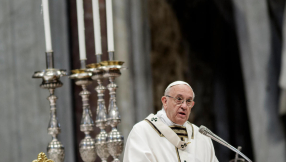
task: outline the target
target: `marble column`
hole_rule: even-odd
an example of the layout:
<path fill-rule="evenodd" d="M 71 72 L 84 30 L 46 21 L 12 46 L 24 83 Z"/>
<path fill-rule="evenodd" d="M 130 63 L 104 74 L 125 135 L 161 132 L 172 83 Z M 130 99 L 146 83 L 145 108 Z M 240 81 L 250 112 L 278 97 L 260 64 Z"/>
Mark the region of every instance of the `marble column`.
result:
<path fill-rule="evenodd" d="M 3 92 L 0 96 L 1 109 L 0 118 L 1 136 L 0 134 L 1 151 L 0 153 L 1 161 L 31 161 L 37 158 L 38 152 L 46 152 L 47 145 L 51 138 L 47 131 L 50 110 L 48 100 L 49 92 L 39 87 L 41 80 L 31 78 L 34 71 L 45 69 L 45 44 L 43 20 L 41 12 L 41 1 L 25 0 L 2 0 L 0 3 L 0 70 L 1 75 L 0 80 L 0 88 Z M 68 35 L 66 24 L 67 23 L 66 10 L 66 2 L 51 0 L 50 7 L 51 13 L 53 43 L 55 54 L 55 67 L 68 70 L 69 66 Z M 65 145 L 66 151 L 66 161 L 73 162 L 74 157 L 73 148 L 73 139 L 72 135 L 73 129 L 71 118 L 72 111 L 71 106 L 70 84 L 68 78 L 62 78 L 64 86 L 56 90 L 56 94 L 59 99 L 57 103 L 58 115 L 62 130 L 60 137 L 61 142 Z"/>
<path fill-rule="evenodd" d="M 149 44 L 150 44 L 148 27 L 147 2 L 146 0 L 141 0 L 137 1 L 131 0 L 124 0 L 120 1 L 114 1 L 114 22 L 115 44 L 115 60 L 125 61 L 124 66 L 128 67 L 128 69 L 122 71 L 122 75 L 115 81 L 118 83 L 117 98 L 118 105 L 122 120 L 119 125 L 119 129 L 123 134 L 126 142 L 128 135 L 134 124 L 144 119 L 148 115 L 154 111 L 152 97 L 152 83 L 151 76 L 150 53 L 150 49 Z"/>
<path fill-rule="evenodd" d="M 278 115 L 278 95 L 279 93 L 277 85 L 279 72 L 275 67 L 274 56 L 271 52 L 271 33 L 269 16 L 268 14 L 267 1 L 263 1 L 255 0 L 251 1 L 245 0 L 233 0 L 236 25 L 240 51 L 244 80 L 246 94 L 250 123 L 250 127 L 253 141 L 255 161 L 264 162 L 274 161 L 277 162 L 282 162 L 286 161 L 285 135 L 283 131 L 283 127 Z"/>

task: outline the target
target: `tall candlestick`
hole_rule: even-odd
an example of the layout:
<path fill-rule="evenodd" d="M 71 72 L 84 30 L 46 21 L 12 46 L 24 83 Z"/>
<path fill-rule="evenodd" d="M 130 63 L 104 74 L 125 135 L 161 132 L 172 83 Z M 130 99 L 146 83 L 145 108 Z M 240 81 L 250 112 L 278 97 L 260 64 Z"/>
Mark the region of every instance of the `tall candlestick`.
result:
<path fill-rule="evenodd" d="M 44 23 L 45 34 L 46 48 L 46 52 L 50 52 L 54 51 L 52 49 L 51 34 L 50 23 L 49 8 L 49 5 L 48 0 L 42 0 L 42 2 L 43 15 Z"/>
<path fill-rule="evenodd" d="M 107 29 L 108 45 L 108 52 L 113 52 L 114 50 L 114 40 L 113 25 L 113 21 L 112 6 L 112 0 L 106 0 L 106 7 L 107 23 Z"/>
<path fill-rule="evenodd" d="M 67 74 L 65 70 L 60 70 L 52 68 L 47 68 L 47 69 L 40 71 L 36 71 L 33 76 L 33 78 L 42 78 L 42 83 L 40 86 L 41 88 L 48 89 L 50 93 L 50 95 L 48 98 L 50 105 L 50 121 L 48 127 L 48 132 L 52 137 L 52 141 L 49 143 L 47 148 L 48 156 L 51 159 L 55 162 L 63 162 L 65 154 L 64 147 L 61 143 L 57 138 L 58 134 L 61 132 L 60 125 L 59 121 L 58 120 L 56 110 L 57 112 L 56 103 L 57 98 L 54 94 L 55 89 L 60 87 L 64 84 L 60 81 L 60 77 L 68 75 Z M 53 55 L 47 52 L 47 57 L 52 56 Z M 51 62 L 51 66 L 48 67 L 53 67 Z"/>
<path fill-rule="evenodd" d="M 93 8 L 93 15 L 94 29 L 95 45 L 96 55 L 100 55 L 102 54 L 101 39 L 101 32 L 100 23 L 99 6 L 99 1 L 97 0 L 92 0 Z"/>
<path fill-rule="evenodd" d="M 86 53 L 85 42 L 84 21 L 84 13 L 83 4 L 83 0 L 77 0 L 77 12 L 78 28 L 79 45 L 80 56 L 80 60 L 86 60 Z"/>
<path fill-rule="evenodd" d="M 82 97 L 83 109 L 82 117 L 80 125 L 80 131 L 84 132 L 85 136 L 85 138 L 81 140 L 80 144 L 79 145 L 79 151 L 83 162 L 94 162 L 96 159 L 95 140 L 90 136 L 90 132 L 93 132 L 94 128 L 94 121 L 93 121 L 89 103 L 89 97 L 91 93 L 87 90 L 87 86 L 92 83 L 91 78 L 92 74 L 93 73 L 84 71 L 87 69 L 77 69 L 72 71 L 73 74 L 69 77 L 72 79 L 76 79 L 75 84 L 79 86 L 81 86 L 83 91 L 80 92 L 80 96 Z M 82 60 L 80 61 L 84 61 L 86 60 Z"/>

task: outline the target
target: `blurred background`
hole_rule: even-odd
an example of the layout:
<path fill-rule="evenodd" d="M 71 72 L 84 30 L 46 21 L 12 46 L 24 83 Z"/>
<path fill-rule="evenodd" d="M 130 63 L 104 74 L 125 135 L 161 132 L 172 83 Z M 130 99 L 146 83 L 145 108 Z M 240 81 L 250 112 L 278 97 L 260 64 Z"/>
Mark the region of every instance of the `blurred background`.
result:
<path fill-rule="evenodd" d="M 286 162 L 286 153 L 285 130 L 286 122 L 286 50 L 284 41 L 286 37 L 286 25 L 284 13 L 285 0 L 158 0 L 113 0 L 113 7 L 115 42 L 115 59 L 125 62 L 124 66 L 128 67 L 116 81 L 119 87 L 117 91 L 117 101 L 122 120 L 118 130 L 123 133 L 126 140 L 134 124 L 144 119 L 148 114 L 157 112 L 162 107 L 160 99 L 167 85 L 176 80 L 184 80 L 192 86 L 196 95 L 194 107 L 190 116 L 189 121 L 199 126 L 204 125 L 235 147 L 242 146 L 242 152 L 252 160 L 258 162 Z M 43 21 L 41 10 L 41 1 L 27 0 L 0 0 L 0 88 L 0 110 L 0 161 L 20 161 L 27 162 L 36 159 L 39 152 L 46 152 L 47 143 L 51 141 L 51 136 L 47 134 L 50 108 L 47 99 L 49 92 L 39 87 L 41 79 L 31 79 L 34 71 L 45 70 L 45 39 Z M 77 26 L 76 0 L 49 0 L 52 38 L 56 68 L 70 70 L 80 68 Z M 58 118 L 61 124 L 62 131 L 58 139 L 64 144 L 66 153 L 65 162 L 81 162 L 78 147 L 80 140 L 84 138 L 84 134 L 78 130 L 82 113 L 82 103 L 79 94 L 81 88 L 75 85 L 73 81 L 67 77 L 62 77 L 63 87 L 56 89 Z M 94 43 L 92 8 L 92 0 L 84 0 L 85 20 L 85 30 L 87 54 L 87 64 L 96 62 Z M 107 60 L 107 44 L 105 0 L 99 0 L 103 55 L 103 60 Z M 234 158 L 234 153 L 224 146 L 214 142 L 216 154 L 219 161 L 226 162 Z M 89 99 L 94 118 L 96 109 L 97 95 L 94 88 L 98 84 L 94 83 L 87 88 L 92 94 Z M 94 137 L 100 131 L 97 127 L 91 136 Z M 105 92 L 106 103 L 108 103 L 108 91 Z M 104 85 L 109 84 L 105 80 Z M 101 161 L 98 157 L 96 162 Z"/>

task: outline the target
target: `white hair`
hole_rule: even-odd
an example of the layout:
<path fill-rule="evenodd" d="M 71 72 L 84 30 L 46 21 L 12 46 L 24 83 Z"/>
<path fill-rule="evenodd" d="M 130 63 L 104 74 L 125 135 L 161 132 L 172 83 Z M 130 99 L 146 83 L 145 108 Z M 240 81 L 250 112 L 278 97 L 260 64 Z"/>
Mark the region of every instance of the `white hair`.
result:
<path fill-rule="evenodd" d="M 193 101 L 195 97 L 195 94 L 191 86 L 187 83 L 183 81 L 176 81 L 174 82 L 173 82 L 167 86 L 167 88 L 165 90 L 164 94 L 165 96 L 169 94 L 170 88 L 176 85 L 186 85 L 190 87 L 192 89 L 193 93 Z"/>

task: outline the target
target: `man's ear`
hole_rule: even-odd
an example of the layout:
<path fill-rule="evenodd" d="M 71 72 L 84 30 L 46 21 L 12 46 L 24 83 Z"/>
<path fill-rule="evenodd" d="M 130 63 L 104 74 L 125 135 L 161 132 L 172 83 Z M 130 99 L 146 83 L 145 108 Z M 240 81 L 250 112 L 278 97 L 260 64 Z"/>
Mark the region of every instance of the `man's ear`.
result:
<path fill-rule="evenodd" d="M 167 104 L 167 100 L 166 96 L 162 96 L 161 101 L 164 108 L 166 111 Z"/>
<path fill-rule="evenodd" d="M 195 104 L 195 103 L 193 100 L 193 103 L 192 108 Z"/>

